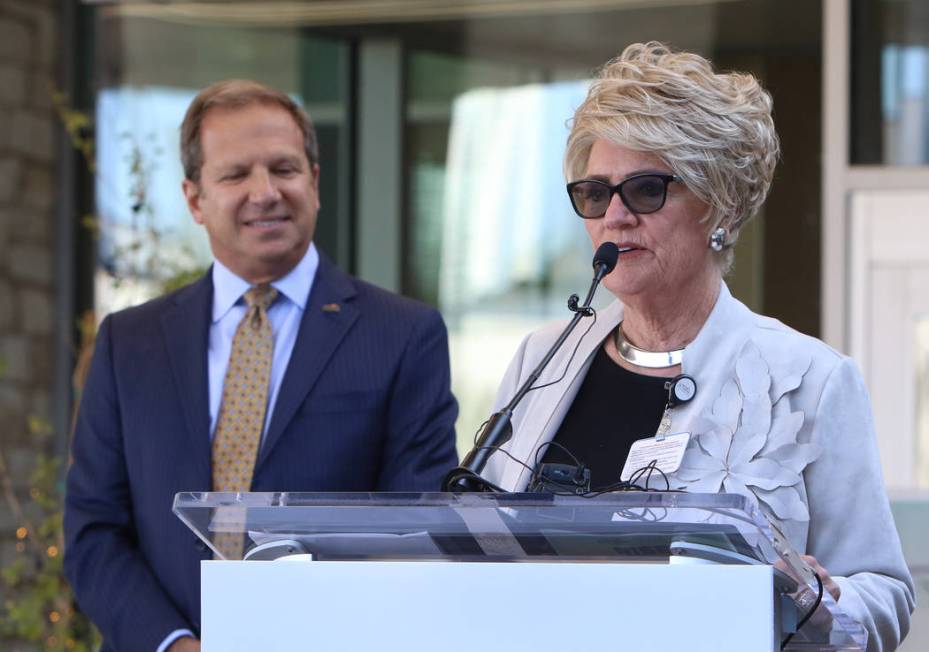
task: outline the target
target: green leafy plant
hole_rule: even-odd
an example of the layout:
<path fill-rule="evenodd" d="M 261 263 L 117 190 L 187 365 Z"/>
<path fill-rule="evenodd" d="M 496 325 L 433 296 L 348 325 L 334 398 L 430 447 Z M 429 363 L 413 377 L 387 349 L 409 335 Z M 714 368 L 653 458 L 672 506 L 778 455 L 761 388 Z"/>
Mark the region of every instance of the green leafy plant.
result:
<path fill-rule="evenodd" d="M 60 459 L 39 454 L 29 480 L 27 496 L 21 497 L 14 487 L 11 471 L 4 453 L 0 449 L 0 489 L 7 505 L 17 524 L 14 535 L 16 554 L 12 562 L 0 569 L 3 603 L 0 607 L 3 617 L 0 621 L 0 642 L 5 643 L 12 652 L 34 648 L 19 647 L 25 644 L 37 644 L 40 649 L 48 651 L 90 652 L 99 648 L 101 637 L 88 618 L 76 608 L 73 595 L 63 575 L 63 486 Z M 93 347 L 95 324 L 92 313 L 86 313 L 80 323 L 81 338 L 72 384 L 76 399 L 80 397 Z M 29 417 L 26 424 L 30 441 L 40 450 L 47 450 L 54 431 L 49 422 L 39 417 Z"/>
<path fill-rule="evenodd" d="M 0 449 L 0 490 L 16 522 L 14 559 L 0 570 L 0 616 L 0 648 L 14 652 L 39 649 L 55 652 L 90 652 L 99 649 L 101 637 L 88 618 L 77 609 L 62 569 L 63 545 L 63 460 L 39 454 L 29 482 L 28 495 L 20 496 L 15 489 L 6 455 Z M 132 218 L 128 234 L 112 251 L 115 262 L 111 270 L 115 286 L 129 278 L 150 281 L 154 293 L 172 290 L 197 278 L 205 271 L 186 244 L 182 243 L 173 260 L 166 262 L 159 257 L 163 235 L 148 196 L 148 189 L 155 162 L 147 158 L 140 143 L 131 135 L 124 135 L 130 144 L 127 161 L 130 188 L 127 199 Z M 97 175 L 92 117 L 69 106 L 67 96 L 56 94 L 53 99 L 60 120 L 74 148 L 81 153 L 89 171 Z M 80 318 L 81 337 L 72 383 L 77 406 L 93 349 L 96 320 L 91 310 Z M 53 437 L 52 427 L 45 420 L 33 417 L 28 420 L 29 439 L 37 450 L 47 450 Z M 100 232 L 100 218 L 94 214 L 80 217 L 80 224 L 97 236 Z M 0 358 L 0 381 L 7 364 Z"/>
<path fill-rule="evenodd" d="M 37 643 L 46 651 L 91 652 L 99 647 L 100 637 L 88 619 L 75 608 L 72 594 L 64 578 L 62 567 L 63 542 L 59 460 L 40 455 L 29 483 L 29 510 L 24 509 L 12 488 L 5 459 L 0 453 L 0 473 L 7 502 L 20 524 L 16 531 L 16 558 L 0 571 L 3 588 L 5 617 L 0 625 L 0 633 L 16 652 L 16 642 Z M 48 425 L 33 419 L 34 434 L 47 432 Z"/>

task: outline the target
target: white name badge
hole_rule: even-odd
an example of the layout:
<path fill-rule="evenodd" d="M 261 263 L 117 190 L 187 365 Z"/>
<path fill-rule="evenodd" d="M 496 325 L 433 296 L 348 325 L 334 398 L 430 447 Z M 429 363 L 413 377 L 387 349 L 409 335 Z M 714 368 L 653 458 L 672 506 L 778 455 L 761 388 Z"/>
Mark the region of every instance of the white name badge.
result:
<path fill-rule="evenodd" d="M 660 438 L 654 437 L 638 440 L 631 446 L 630 451 L 622 471 L 621 480 L 626 481 L 638 470 L 648 466 L 652 461 L 656 461 L 655 466 L 667 475 L 676 471 L 680 466 L 690 438 L 690 432 L 669 434 Z"/>

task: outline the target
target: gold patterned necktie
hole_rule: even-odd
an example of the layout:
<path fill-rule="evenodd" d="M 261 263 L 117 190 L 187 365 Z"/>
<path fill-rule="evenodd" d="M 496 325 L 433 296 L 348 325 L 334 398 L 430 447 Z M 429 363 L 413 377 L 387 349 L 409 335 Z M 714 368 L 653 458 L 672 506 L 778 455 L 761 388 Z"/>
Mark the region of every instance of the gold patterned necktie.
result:
<path fill-rule="evenodd" d="M 238 326 L 232 342 L 231 352 L 224 382 L 220 410 L 212 446 L 213 474 L 213 491 L 236 492 L 249 491 L 257 452 L 263 429 L 267 404 L 273 348 L 273 334 L 267 311 L 277 294 L 275 289 L 266 285 L 250 288 L 243 296 L 247 306 L 246 313 Z"/>
<path fill-rule="evenodd" d="M 229 361 L 225 376 L 219 414 L 212 444 L 212 486 L 214 491 L 231 492 L 244 492 L 250 489 L 257 454 L 264 426 L 268 399 L 273 348 L 273 333 L 267 311 L 277 296 L 277 290 L 267 284 L 250 288 L 244 295 L 247 310 L 234 335 Z M 243 537 L 233 532 L 225 532 L 216 536 L 213 540 L 226 559 L 241 558 Z"/>

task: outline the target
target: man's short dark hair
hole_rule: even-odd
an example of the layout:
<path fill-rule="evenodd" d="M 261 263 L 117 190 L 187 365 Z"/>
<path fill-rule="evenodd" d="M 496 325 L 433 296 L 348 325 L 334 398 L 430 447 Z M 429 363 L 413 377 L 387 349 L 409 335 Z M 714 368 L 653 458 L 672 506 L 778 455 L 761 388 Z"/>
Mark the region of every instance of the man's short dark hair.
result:
<path fill-rule="evenodd" d="M 318 148 L 315 130 L 307 112 L 284 93 L 252 80 L 232 79 L 215 83 L 204 89 L 194 98 L 186 113 L 181 126 L 180 150 L 185 177 L 195 183 L 199 183 L 201 170 L 203 163 L 203 152 L 201 138 L 201 125 L 208 111 L 215 108 L 241 108 L 257 104 L 263 104 L 281 107 L 291 115 L 303 134 L 304 150 L 311 166 L 318 163 Z"/>

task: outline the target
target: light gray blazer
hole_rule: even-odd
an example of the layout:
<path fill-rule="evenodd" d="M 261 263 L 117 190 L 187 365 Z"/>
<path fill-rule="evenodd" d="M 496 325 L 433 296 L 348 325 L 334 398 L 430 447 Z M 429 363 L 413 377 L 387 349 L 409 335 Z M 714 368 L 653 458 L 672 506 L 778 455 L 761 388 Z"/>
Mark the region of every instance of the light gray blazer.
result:
<path fill-rule="evenodd" d="M 693 433 L 680 469 L 669 478 L 673 487 L 702 492 L 733 491 L 751 497 L 767 516 L 777 522 L 798 552 L 814 555 L 841 586 L 840 606 L 869 630 L 869 652 L 893 650 L 907 633 L 914 604 L 914 586 L 904 560 L 883 483 L 867 389 L 854 362 L 816 339 L 796 332 L 777 320 L 755 314 L 732 296 L 723 282 L 717 303 L 695 340 L 683 352 L 682 371 L 697 380 L 697 396 L 687 404 L 672 410 L 672 431 Z M 557 384 L 530 392 L 514 412 L 514 436 L 503 448 L 532 468 L 537 448 L 554 437 L 580 387 L 597 349 L 622 319 L 623 307 L 617 300 L 601 312 L 586 335 L 590 320 L 583 320 L 550 363 L 537 386 L 564 376 Z M 564 324 L 553 324 L 527 336 L 516 353 L 499 388 L 495 409 L 500 409 L 512 396 L 561 332 Z M 483 476 L 508 490 L 523 491 L 529 480 L 529 470 L 500 453 L 493 454 Z"/>

